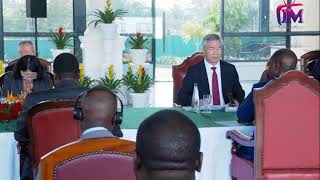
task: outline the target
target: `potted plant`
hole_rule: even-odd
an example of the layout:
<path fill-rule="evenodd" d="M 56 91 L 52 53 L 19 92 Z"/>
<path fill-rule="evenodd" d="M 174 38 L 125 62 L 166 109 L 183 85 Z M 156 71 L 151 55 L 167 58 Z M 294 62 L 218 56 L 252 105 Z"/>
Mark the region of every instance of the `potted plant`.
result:
<path fill-rule="evenodd" d="M 63 27 L 59 27 L 57 31 L 58 32 L 51 32 L 50 40 L 54 45 L 57 48 L 55 49 L 51 49 L 52 55 L 52 59 L 53 61 L 56 57 L 57 56 L 62 53 L 70 53 L 73 51 L 70 49 L 66 49 L 67 46 L 71 46 L 72 39 L 73 35 L 72 33 L 67 33 L 69 34 L 64 33 L 64 31 Z"/>
<path fill-rule="evenodd" d="M 80 77 L 79 82 L 82 87 L 91 88 L 93 85 L 94 87 L 95 82 L 96 81 L 87 76 L 85 76 L 84 71 L 84 65 L 82 64 L 81 63 L 79 68 L 80 70 Z"/>
<path fill-rule="evenodd" d="M 145 68 L 141 65 L 140 65 L 135 75 L 134 73 L 133 75 L 131 66 L 129 66 L 127 74 L 123 77 L 123 84 L 127 86 L 130 92 L 130 96 L 132 101 L 132 106 L 136 108 L 147 107 L 149 102 L 149 93 L 148 91 L 153 83 L 153 81 L 151 77 L 145 72 Z"/>
<path fill-rule="evenodd" d="M 149 42 L 149 37 L 145 37 L 140 33 L 136 33 L 135 36 L 130 36 L 128 40 L 128 42 L 131 47 L 130 51 L 130 55 L 134 64 L 144 64 L 146 60 L 147 49 L 144 48 L 146 48 L 146 44 Z"/>
<path fill-rule="evenodd" d="M 116 94 L 122 94 L 120 90 L 122 79 L 115 79 L 114 66 L 112 63 L 108 68 L 108 73 L 103 77 L 98 80 L 98 85 L 101 86 L 106 87 L 113 91 Z"/>
<path fill-rule="evenodd" d="M 127 11 L 119 9 L 115 10 L 114 11 L 111 7 L 111 0 L 106 0 L 106 6 L 104 10 L 98 10 L 98 9 L 92 12 L 91 16 L 92 16 L 97 19 L 95 19 L 90 22 L 89 25 L 93 23 L 95 28 L 98 24 L 100 27 L 100 28 L 106 36 L 110 37 L 114 37 L 114 36 L 117 32 L 117 25 L 112 23 L 117 19 L 122 19 L 123 15 L 127 13 Z"/>

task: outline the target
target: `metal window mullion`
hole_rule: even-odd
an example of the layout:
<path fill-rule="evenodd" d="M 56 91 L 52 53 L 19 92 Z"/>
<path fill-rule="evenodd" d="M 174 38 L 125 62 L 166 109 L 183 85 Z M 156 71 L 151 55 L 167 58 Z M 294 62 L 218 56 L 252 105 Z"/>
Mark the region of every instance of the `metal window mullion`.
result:
<path fill-rule="evenodd" d="M 152 2 L 151 10 L 152 22 L 152 47 L 151 45 L 152 53 L 151 51 L 152 55 L 153 72 L 153 80 L 155 80 L 156 63 L 156 36 L 155 32 L 156 26 L 156 5 L 155 0 L 151 0 Z M 163 33 L 165 33 L 164 31 Z"/>
<path fill-rule="evenodd" d="M 79 36 L 83 36 L 86 28 L 86 1 L 84 0 L 73 0 L 73 30 L 75 34 L 74 43 L 75 52 L 77 52 L 81 51 L 80 44 L 81 46 L 81 43 L 79 37 Z"/>

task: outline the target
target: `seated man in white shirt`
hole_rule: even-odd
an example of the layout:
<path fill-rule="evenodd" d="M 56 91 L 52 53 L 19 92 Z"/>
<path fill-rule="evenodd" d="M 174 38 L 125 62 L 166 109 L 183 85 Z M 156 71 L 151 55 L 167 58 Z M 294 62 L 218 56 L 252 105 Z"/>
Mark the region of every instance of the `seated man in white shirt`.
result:
<path fill-rule="evenodd" d="M 232 103 L 234 102 L 228 102 L 234 99 L 236 106 L 243 101 L 245 94 L 240 83 L 237 71 L 235 66 L 225 61 L 221 60 L 222 56 L 222 48 L 223 44 L 222 40 L 219 35 L 215 34 L 207 34 L 203 39 L 203 51 L 204 59 L 200 63 L 196 64 L 189 68 L 185 77 L 183 81 L 182 87 L 178 94 L 178 101 L 180 105 L 186 106 L 190 106 L 192 99 L 194 84 L 197 84 L 199 93 L 199 99 L 203 99 L 203 95 L 212 95 L 212 104 L 219 106 L 224 106 L 224 104 Z"/>

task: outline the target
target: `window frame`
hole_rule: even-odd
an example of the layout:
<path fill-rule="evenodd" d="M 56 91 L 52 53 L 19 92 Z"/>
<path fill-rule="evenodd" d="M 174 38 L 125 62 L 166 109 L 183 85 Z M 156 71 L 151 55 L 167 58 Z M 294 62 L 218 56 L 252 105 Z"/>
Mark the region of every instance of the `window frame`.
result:
<path fill-rule="evenodd" d="M 80 47 L 80 43 L 81 43 L 78 37 L 83 35 L 86 28 L 86 1 L 84 0 L 74 0 L 72 1 L 73 5 L 73 32 L 66 32 L 69 33 L 74 33 L 74 45 L 75 53 L 81 51 Z M 3 1 L 5 0 L 0 0 L 0 59 L 4 59 L 4 38 L 7 37 L 26 37 L 35 38 L 35 42 L 39 37 L 50 37 L 50 33 L 48 32 L 37 32 L 37 23 L 35 20 L 34 26 L 35 32 L 4 32 L 3 7 Z M 36 41 L 35 43 L 35 49 L 38 50 L 38 43 Z"/>

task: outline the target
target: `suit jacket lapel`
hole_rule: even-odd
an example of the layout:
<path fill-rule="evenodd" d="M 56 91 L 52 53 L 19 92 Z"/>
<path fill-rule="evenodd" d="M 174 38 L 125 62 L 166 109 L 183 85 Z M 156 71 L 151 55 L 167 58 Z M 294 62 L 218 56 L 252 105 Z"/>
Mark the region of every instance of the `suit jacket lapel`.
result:
<path fill-rule="evenodd" d="M 224 62 L 222 61 L 220 61 L 220 65 L 221 75 L 221 84 L 222 88 L 220 89 L 222 89 L 222 93 L 225 92 L 224 87 L 225 89 L 225 83 L 227 83 L 225 80 L 226 75 L 227 77 L 226 73 L 228 72 L 225 71 Z M 224 93 L 223 96 L 224 98 Z"/>
<path fill-rule="evenodd" d="M 203 84 L 203 92 L 198 92 L 201 93 L 201 94 L 199 95 L 204 94 L 210 94 L 210 91 L 208 79 L 205 65 L 204 60 L 203 60 L 201 65 L 200 78 L 200 83 Z M 200 97 L 200 99 L 201 98 L 203 97 Z"/>

